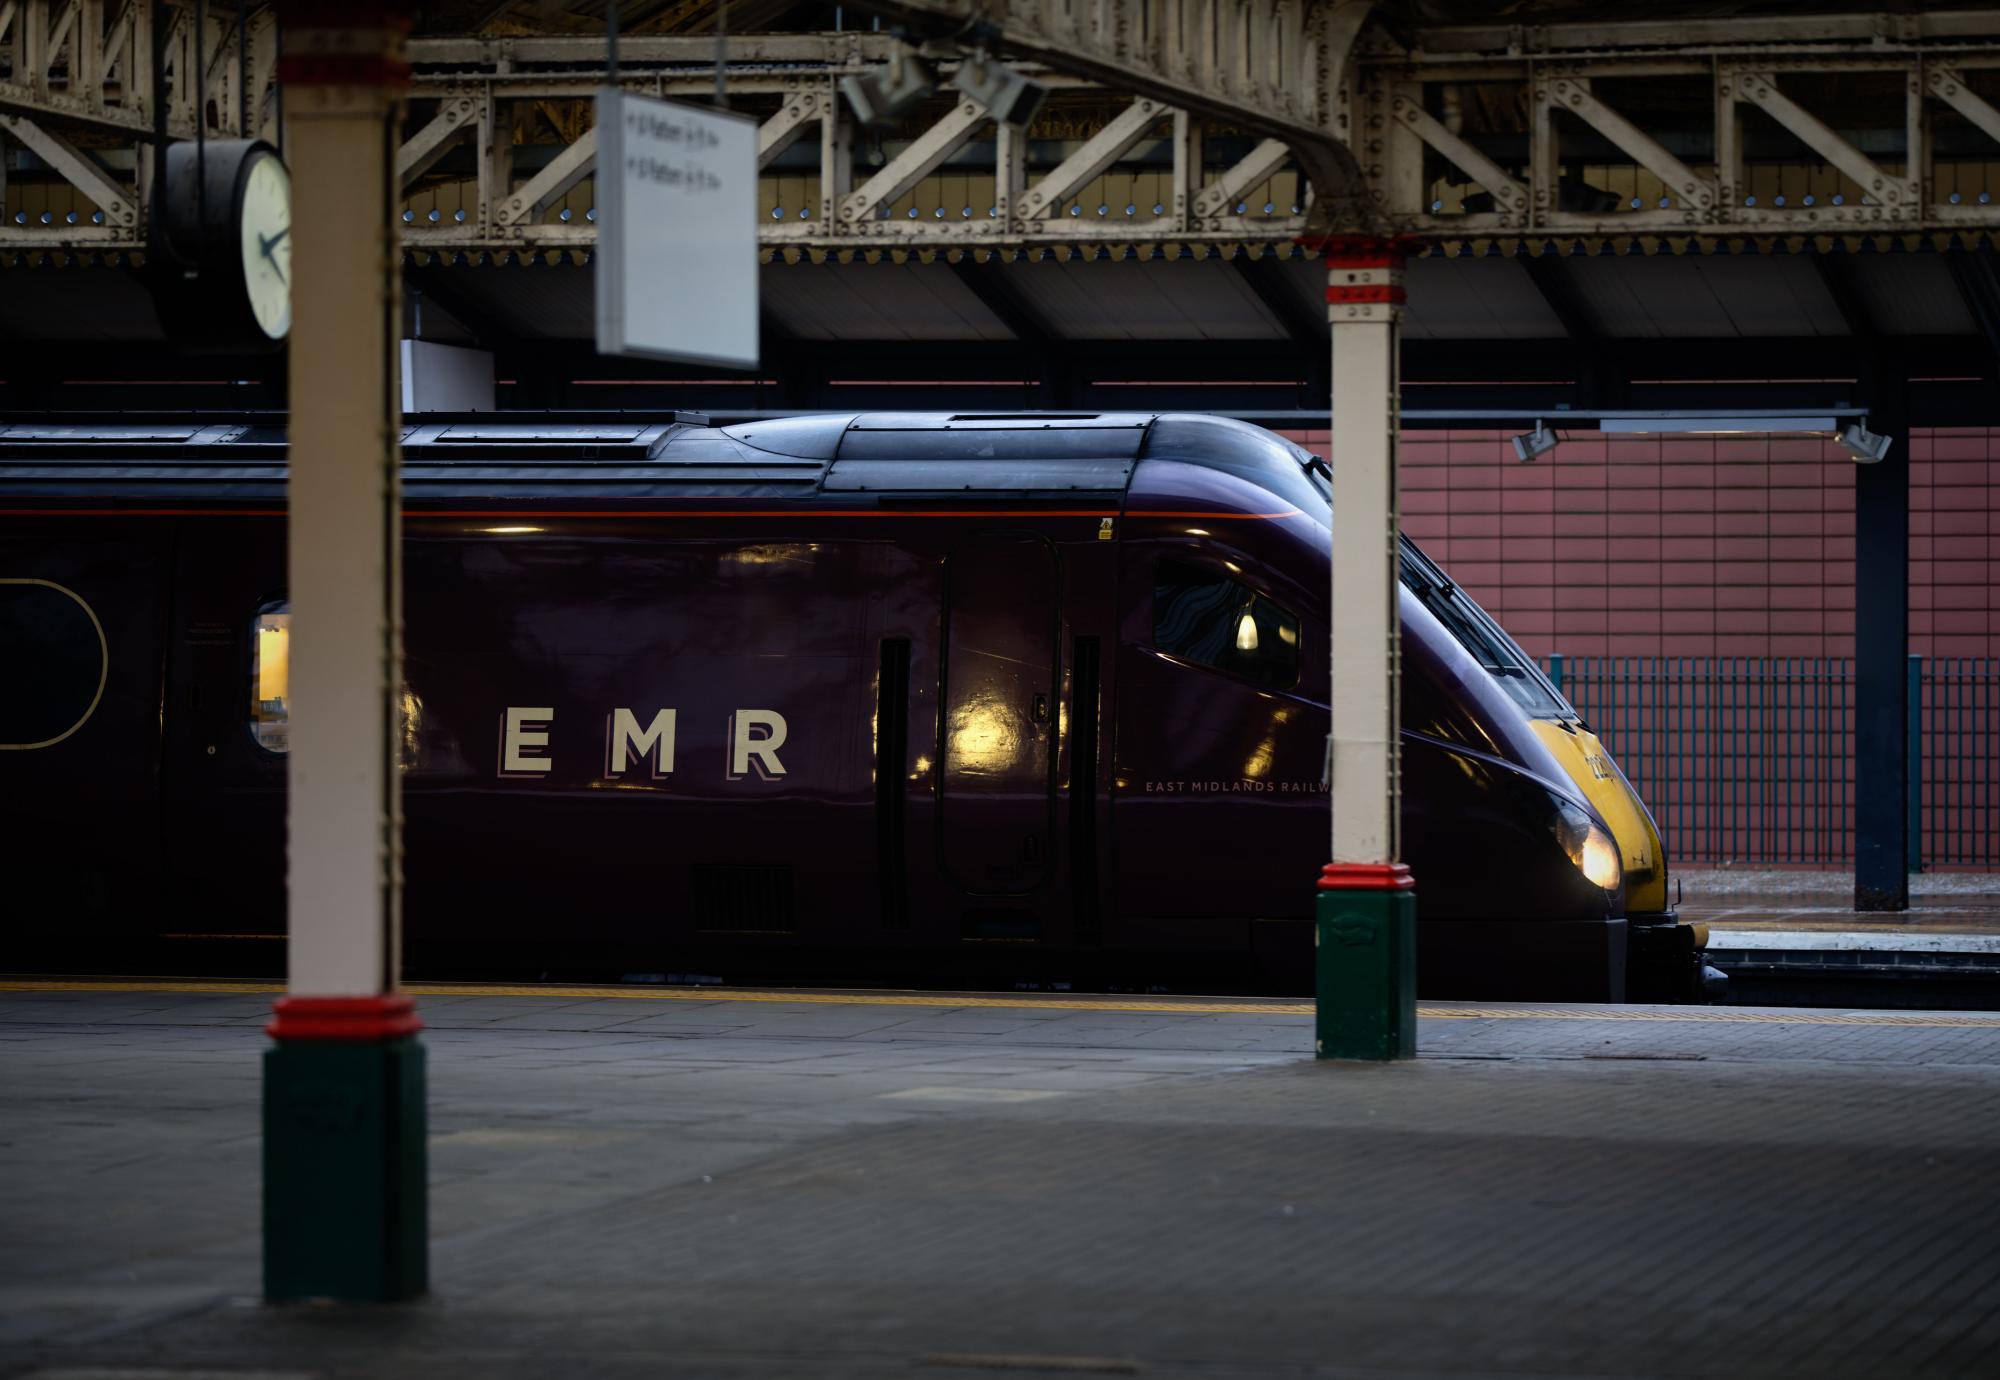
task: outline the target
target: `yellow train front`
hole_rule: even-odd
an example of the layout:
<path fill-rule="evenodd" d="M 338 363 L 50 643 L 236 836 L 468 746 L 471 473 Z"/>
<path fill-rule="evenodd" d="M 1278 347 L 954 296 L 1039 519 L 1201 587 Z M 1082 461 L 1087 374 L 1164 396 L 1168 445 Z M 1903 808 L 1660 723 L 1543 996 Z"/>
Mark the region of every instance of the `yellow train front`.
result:
<path fill-rule="evenodd" d="M 1619 853 L 1628 924 L 1626 997 L 1633 1002 L 1720 1002 L 1726 991 L 1726 976 L 1706 963 L 1707 925 L 1681 923 L 1672 901 L 1666 852 L 1653 815 L 1596 733 L 1499 624 L 1461 590 L 1414 542 L 1403 539 L 1403 582 L 1408 589 L 1517 701 L 1534 732 L 1566 776 L 1575 783 L 1611 831 Z"/>

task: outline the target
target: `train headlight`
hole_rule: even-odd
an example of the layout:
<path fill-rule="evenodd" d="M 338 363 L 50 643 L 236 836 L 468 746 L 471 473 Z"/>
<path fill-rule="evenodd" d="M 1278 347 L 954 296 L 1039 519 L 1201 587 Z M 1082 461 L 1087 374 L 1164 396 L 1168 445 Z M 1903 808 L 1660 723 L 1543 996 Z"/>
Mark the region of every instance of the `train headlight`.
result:
<path fill-rule="evenodd" d="M 1581 808 L 1568 801 L 1558 801 L 1556 818 L 1552 823 L 1554 833 L 1571 860 L 1592 884 L 1606 891 L 1617 890 L 1623 878 L 1619 850 L 1615 840 Z"/>

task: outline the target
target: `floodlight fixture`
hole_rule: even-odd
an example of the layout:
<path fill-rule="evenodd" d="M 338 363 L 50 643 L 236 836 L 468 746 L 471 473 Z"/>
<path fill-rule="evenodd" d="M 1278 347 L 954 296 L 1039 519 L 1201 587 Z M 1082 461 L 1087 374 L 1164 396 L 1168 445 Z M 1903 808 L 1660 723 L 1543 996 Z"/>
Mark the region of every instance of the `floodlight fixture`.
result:
<path fill-rule="evenodd" d="M 1512 439 L 1512 446 L 1520 462 L 1528 463 L 1553 450 L 1558 445 L 1558 437 L 1538 418 L 1533 432 L 1515 435 Z"/>
<path fill-rule="evenodd" d="M 1847 452 L 1856 463 L 1869 464 L 1880 462 L 1887 456 L 1893 444 L 1892 436 L 1871 432 L 1863 420 L 1850 423 L 1839 434 L 1836 439 L 1841 448 Z"/>
<path fill-rule="evenodd" d="M 876 129 L 891 125 L 933 93 L 937 85 L 936 71 L 907 46 L 897 45 L 884 69 L 841 79 L 840 88 L 862 126 Z"/>
<path fill-rule="evenodd" d="M 957 88 L 983 105 L 997 121 L 1014 126 L 1026 126 L 1033 118 L 1049 94 L 1048 87 L 981 53 L 965 59 L 959 66 L 951 81 Z"/>

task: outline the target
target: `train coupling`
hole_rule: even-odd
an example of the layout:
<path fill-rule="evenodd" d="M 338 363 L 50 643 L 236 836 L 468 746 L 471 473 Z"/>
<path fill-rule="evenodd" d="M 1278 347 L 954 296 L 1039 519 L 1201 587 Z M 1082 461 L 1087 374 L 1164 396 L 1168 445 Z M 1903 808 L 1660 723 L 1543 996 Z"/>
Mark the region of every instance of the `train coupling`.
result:
<path fill-rule="evenodd" d="M 1726 999 L 1728 976 L 1705 961 L 1709 927 L 1699 923 L 1682 923 L 1674 911 L 1628 918 L 1627 999 L 1640 1004 L 1720 1004 Z"/>

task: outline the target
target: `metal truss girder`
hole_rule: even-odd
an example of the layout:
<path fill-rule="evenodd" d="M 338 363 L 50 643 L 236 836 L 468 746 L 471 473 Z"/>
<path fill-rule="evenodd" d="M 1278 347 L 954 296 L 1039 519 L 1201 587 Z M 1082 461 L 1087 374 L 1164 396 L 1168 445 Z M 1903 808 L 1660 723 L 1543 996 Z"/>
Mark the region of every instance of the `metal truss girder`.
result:
<path fill-rule="evenodd" d="M 517 77 L 530 81 L 592 67 L 601 72 L 605 58 L 605 40 L 592 36 L 412 38 L 404 48 L 419 90 L 428 82 L 453 80 L 453 73 L 477 67 L 479 79 Z M 842 33 L 731 34 L 726 43 L 734 88 L 736 68 L 809 66 L 849 71 L 887 61 L 900 42 L 890 33 L 850 31 Z M 620 71 L 626 80 L 654 75 L 653 69 L 678 67 L 712 70 L 717 46 L 713 36 L 627 35 L 620 36 Z M 602 84 L 594 71 L 587 80 Z"/>
<path fill-rule="evenodd" d="M 396 158 L 396 168 L 400 186 L 406 189 L 449 151 L 452 144 L 467 131 L 478 128 L 483 102 L 477 97 L 467 93 L 446 97 L 432 119 L 400 145 Z"/>
<path fill-rule="evenodd" d="M 966 98 L 922 134 L 863 185 L 840 202 L 839 217 L 848 223 L 864 219 L 883 203 L 897 199 L 965 145 L 992 116 L 978 101 Z"/>
<path fill-rule="evenodd" d="M 906 0 L 869 0 L 869 7 L 901 19 L 917 31 L 940 37 L 968 34 L 984 27 L 1008 53 L 1287 141 L 1317 188 L 1337 192 L 1354 180 L 1353 162 L 1339 130 L 1340 89 L 1349 51 L 1370 11 L 1368 0 L 1309 5 L 1293 0 Z"/>
<path fill-rule="evenodd" d="M 151 66 L 153 43 L 152 5 L 143 0 L 0 0 L 0 46 L 10 54 L 9 77 L 0 81 L 0 109 L 41 120 L 149 139 L 154 129 Z M 213 137 L 242 134 L 244 101 L 239 87 L 235 15 L 219 3 L 209 10 L 197 44 L 196 19 L 190 4 L 170 4 L 166 42 L 168 133 L 175 138 L 194 137 L 197 112 L 213 111 L 207 130 Z M 275 111 L 276 23 L 267 4 L 249 18 L 251 130 L 265 127 L 264 111 Z M 197 50 L 205 69 L 196 80 Z"/>
<path fill-rule="evenodd" d="M 536 218 L 594 171 L 596 132 L 593 128 L 560 153 L 538 173 L 502 202 L 496 210 L 497 223 L 503 227 L 518 225 Z"/>
<path fill-rule="evenodd" d="M 1989 37 L 2000 31 L 2000 9 L 1922 13 L 1860 13 L 1773 15 L 1745 17 L 1575 21 L 1538 24 L 1470 24 L 1433 26 L 1416 32 L 1410 51 L 1428 59 L 1473 54 L 1535 55 L 1602 54 L 1619 50 L 1760 48 L 1865 50 L 1895 43 L 1910 44 Z"/>
<path fill-rule="evenodd" d="M 778 113 L 762 123 L 758 131 L 757 156 L 759 170 L 766 168 L 800 138 L 812 124 L 826 118 L 833 105 L 831 87 L 825 89 L 811 88 L 795 92 Z"/>
<path fill-rule="evenodd" d="M 1965 156 L 1962 137 L 1940 149 L 1923 105 L 1928 98 L 1953 107 L 1973 127 L 2000 141 L 2000 112 L 1965 85 L 1965 74 L 2000 70 L 2000 9 L 1925 14 L 1802 16 L 1457 27 L 1373 32 L 1357 54 L 1357 107 L 1368 122 L 1356 145 L 1380 216 L 1399 232 L 1464 243 L 1499 235 L 1543 235 L 1596 242 L 1639 235 L 1789 237 L 2000 229 L 2000 201 L 1946 195 Z M 1806 76 L 1877 77 L 1852 89 L 1870 92 L 1873 143 L 1845 133 L 1856 112 L 1812 112 L 1780 86 Z M 1503 186 L 1490 208 L 1465 207 L 1451 177 L 1413 155 L 1411 132 L 1489 192 L 1496 177 L 1527 186 L 1525 207 Z M 1746 107 L 1759 108 L 1806 148 L 1798 153 L 1750 160 L 1742 123 Z M 1683 126 L 1690 77 L 1713 91 L 1708 132 Z M 1566 109 L 1591 131 L 1587 156 L 1566 143 L 1554 110 Z M 1470 89 L 1478 90 L 1485 120 L 1460 125 Z M 1596 96 L 1600 80 L 1620 81 L 1616 111 Z M 1649 122 L 1658 115 L 1681 137 L 1673 143 Z M 1609 202 L 1602 210 L 1575 201 L 1576 191 Z M 1817 195 L 1785 194 L 1781 176 Z M 1516 125 L 1508 112 L 1526 109 L 1529 119 Z M 1829 166 L 1842 182 L 1827 186 Z"/>
<path fill-rule="evenodd" d="M 1889 174 L 1823 122 L 1780 91 L 1770 71 L 1740 71 L 1723 77 L 1720 89 L 1725 102 L 1733 91 L 1736 97 L 1756 105 L 1875 198 L 1892 208 L 1920 199 L 1920 192 L 1911 184 Z"/>
<path fill-rule="evenodd" d="M 1024 220 L 1040 216 L 1102 174 L 1151 132 L 1162 116 L 1172 114 L 1158 102 L 1142 96 L 1020 197 L 1018 213 Z"/>
<path fill-rule="evenodd" d="M 103 211 L 106 225 L 115 228 L 133 228 L 137 223 L 136 208 L 123 189 L 91 158 L 66 140 L 23 117 L 0 114 L 0 128 L 35 152 L 66 180 L 81 191 Z"/>
<path fill-rule="evenodd" d="M 2000 141 L 2000 111 L 1977 94 L 1970 88 L 1961 72 L 1950 67 L 1932 66 L 1926 72 L 1926 88 L 1932 96 L 1953 108 L 1969 122 L 1996 141 Z"/>
<path fill-rule="evenodd" d="M 1714 183 L 1696 173 L 1654 139 L 1597 98 L 1587 77 L 1553 77 L 1544 89 L 1547 101 L 1555 107 L 1566 110 L 1588 123 L 1665 184 L 1687 197 L 1697 209 L 1706 210 L 1714 205 L 1717 194 Z"/>
<path fill-rule="evenodd" d="M 1507 173 L 1468 140 L 1452 132 L 1415 101 L 1401 95 L 1390 98 L 1394 117 L 1413 131 L 1426 144 L 1442 153 L 1492 196 L 1508 215 L 1521 215 L 1527 211 L 1529 203 L 1528 187 Z"/>
<path fill-rule="evenodd" d="M 1197 219 L 1205 221 L 1219 215 L 1249 189 L 1270 179 L 1290 161 L 1291 151 L 1283 141 L 1267 138 L 1196 196 L 1194 210 Z"/>

